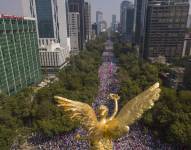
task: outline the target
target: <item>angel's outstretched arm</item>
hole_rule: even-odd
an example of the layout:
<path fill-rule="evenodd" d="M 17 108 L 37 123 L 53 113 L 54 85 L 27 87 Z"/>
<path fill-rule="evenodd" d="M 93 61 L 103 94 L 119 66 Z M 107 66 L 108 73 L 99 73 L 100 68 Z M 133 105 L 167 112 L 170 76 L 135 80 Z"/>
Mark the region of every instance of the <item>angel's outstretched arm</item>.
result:
<path fill-rule="evenodd" d="M 110 94 L 110 97 L 113 101 L 114 99 L 115 105 L 114 112 L 110 118 L 109 117 L 109 121 L 113 120 L 117 114 L 118 112 L 118 100 L 121 98 L 116 94 Z"/>
<path fill-rule="evenodd" d="M 110 121 L 114 119 L 117 114 L 118 110 L 118 101 L 115 100 L 115 106 L 113 115 L 109 118 Z"/>

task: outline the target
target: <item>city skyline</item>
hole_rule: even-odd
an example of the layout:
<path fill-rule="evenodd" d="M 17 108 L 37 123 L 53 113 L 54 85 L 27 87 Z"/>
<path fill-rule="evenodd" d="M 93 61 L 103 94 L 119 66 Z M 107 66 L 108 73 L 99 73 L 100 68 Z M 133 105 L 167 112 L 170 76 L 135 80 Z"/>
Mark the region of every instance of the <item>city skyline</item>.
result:
<path fill-rule="evenodd" d="M 110 25 L 112 18 L 112 14 L 115 14 L 117 17 L 117 21 L 121 20 L 120 19 L 120 5 L 123 0 L 90 0 L 92 8 L 92 22 L 93 24 L 96 20 L 96 11 L 102 11 L 103 13 L 104 20 L 106 20 Z M 22 16 L 21 5 L 21 0 L 13 0 L 15 1 L 9 0 L 1 0 L 0 3 L 0 13 L 7 13 L 11 15 L 15 15 Z M 110 7 L 112 6 L 107 4 L 113 4 L 111 5 L 116 7 Z M 130 0 L 128 1 L 134 2 L 134 0 Z M 191 3 L 191 0 L 189 0 L 190 1 Z M 191 10 L 190 13 L 191 15 Z"/>
<path fill-rule="evenodd" d="M 119 21 L 120 15 L 120 4 L 123 0 L 90 0 L 92 8 L 92 23 L 96 21 L 96 11 L 102 11 L 103 13 L 104 20 L 106 20 L 110 25 L 112 18 L 112 14 L 115 14 L 117 17 L 117 21 Z M 13 0 L 15 1 L 9 0 L 1 0 L 0 3 L 0 13 L 3 13 L 13 15 L 22 16 L 22 9 L 21 0 Z M 113 3 L 111 5 L 116 7 L 110 7 L 112 6 L 107 4 Z M 130 0 L 128 1 L 132 1 L 134 0 Z"/>
<path fill-rule="evenodd" d="M 34 150 L 38 149 L 49 150 L 77 149 L 82 150 L 100 150 L 156 149 L 166 150 L 177 149 L 191 149 L 190 129 L 191 97 L 191 23 L 190 0 L 0 0 L 0 131 L 0 150 L 17 149 L 27 149 Z"/>

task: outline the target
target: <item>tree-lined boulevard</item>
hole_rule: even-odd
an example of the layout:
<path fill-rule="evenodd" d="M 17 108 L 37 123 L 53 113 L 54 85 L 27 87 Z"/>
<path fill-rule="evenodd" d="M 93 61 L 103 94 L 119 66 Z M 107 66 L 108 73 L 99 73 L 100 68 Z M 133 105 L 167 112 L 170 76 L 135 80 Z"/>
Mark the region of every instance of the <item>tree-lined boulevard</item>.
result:
<path fill-rule="evenodd" d="M 78 129 L 78 122 L 69 122 L 69 119 L 63 111 L 56 107 L 53 97 L 57 95 L 84 102 L 89 104 L 96 108 L 101 104 L 105 104 L 112 109 L 113 105 L 109 103 L 106 97 L 111 92 L 119 94 L 121 98 L 120 103 L 120 108 L 130 99 L 138 94 L 160 79 L 159 75 L 160 70 L 157 64 L 152 65 L 145 61 L 139 60 L 132 48 L 128 44 L 118 41 L 118 37 L 113 39 L 114 47 L 113 55 L 107 52 L 103 55 L 106 38 L 106 35 L 87 44 L 87 48 L 78 55 L 71 58 L 68 66 L 59 72 L 57 76 L 59 80 L 39 90 L 34 96 L 33 100 L 31 100 L 33 89 L 29 88 L 14 96 L 10 97 L 2 94 L 0 97 L 0 144 L 1 149 L 18 149 L 24 146 L 28 146 L 35 149 L 88 149 L 88 144 L 87 140 L 81 140 L 77 141 L 75 136 L 80 132 L 81 135 L 86 135 L 85 131 Z M 114 148 L 116 149 L 133 149 L 189 149 L 190 145 L 191 130 L 190 127 L 191 121 L 190 113 L 191 107 L 190 103 L 191 91 L 177 91 L 164 87 L 162 91 L 161 99 L 152 110 L 148 111 L 140 121 L 135 125 L 131 127 L 130 134 L 122 138 L 115 141 Z"/>

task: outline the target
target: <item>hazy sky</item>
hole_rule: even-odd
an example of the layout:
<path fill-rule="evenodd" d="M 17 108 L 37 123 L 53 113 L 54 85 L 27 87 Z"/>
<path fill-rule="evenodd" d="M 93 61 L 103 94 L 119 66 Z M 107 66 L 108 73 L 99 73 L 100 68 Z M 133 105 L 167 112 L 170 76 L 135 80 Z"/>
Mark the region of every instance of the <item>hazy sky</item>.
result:
<path fill-rule="evenodd" d="M 4 13 L 11 14 L 20 15 L 22 14 L 21 7 L 21 2 L 20 4 L 21 0 L 0 0 L 0 13 Z"/>
<path fill-rule="evenodd" d="M 102 11 L 104 15 L 104 19 L 109 23 L 111 22 L 111 18 L 112 14 L 116 14 L 117 16 L 117 20 L 119 21 L 120 4 L 122 0 L 90 0 L 92 7 L 92 22 L 96 21 L 95 20 L 95 14 L 96 10 L 98 10 Z M 5 13 L 17 15 L 22 15 L 21 6 L 21 0 L 0 0 L 0 13 Z M 129 1 L 133 1 L 135 0 L 131 0 Z"/>
<path fill-rule="evenodd" d="M 103 12 L 104 19 L 109 23 L 111 22 L 111 20 L 112 14 L 116 14 L 117 16 L 117 20 L 119 21 L 120 5 L 120 3 L 124 0 L 90 0 L 92 5 L 92 21 L 96 21 L 95 20 L 96 13 L 95 15 L 96 10 L 99 10 Z M 135 1 L 133 0 L 128 0 L 131 1 Z"/>
<path fill-rule="evenodd" d="M 117 20 L 119 20 L 119 16 L 120 4 L 122 0 L 90 0 L 92 7 L 92 22 L 96 21 L 95 20 L 95 14 L 96 10 L 99 10 L 103 12 L 104 14 L 104 19 L 110 22 L 112 14 L 116 14 L 117 16 Z M 22 15 L 21 6 L 21 0 L 0 0 L 0 13 L 5 13 L 18 15 Z M 134 0 L 130 0 L 132 1 Z"/>

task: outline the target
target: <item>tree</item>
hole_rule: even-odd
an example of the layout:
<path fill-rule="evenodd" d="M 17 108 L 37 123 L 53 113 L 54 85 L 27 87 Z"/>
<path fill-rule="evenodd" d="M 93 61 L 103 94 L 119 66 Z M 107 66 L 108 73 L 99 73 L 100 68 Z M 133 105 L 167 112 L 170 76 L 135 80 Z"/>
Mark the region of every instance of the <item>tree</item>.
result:
<path fill-rule="evenodd" d="M 4 150 L 9 149 L 14 142 L 15 141 L 23 141 L 20 139 L 24 139 L 33 132 L 41 133 L 45 136 L 53 136 L 56 134 L 68 132 L 72 130 L 77 127 L 78 123 L 74 122 L 70 122 L 64 111 L 57 107 L 53 97 L 56 95 L 61 96 L 72 99 L 92 104 L 93 100 L 96 95 L 99 83 L 97 74 L 98 72 L 98 68 L 101 62 L 101 55 L 104 45 L 105 37 L 88 42 L 85 50 L 81 51 L 79 55 L 73 56 L 68 60 L 68 65 L 60 71 L 57 75 L 59 81 L 50 84 L 46 87 L 42 88 L 35 93 L 32 88 L 28 88 L 20 92 L 16 95 L 10 97 L 5 95 L 0 94 L 0 148 Z"/>
<path fill-rule="evenodd" d="M 162 88 L 162 91 L 160 99 L 155 105 L 153 109 L 145 113 L 142 120 L 141 120 L 146 128 L 148 128 L 152 130 L 154 134 L 166 142 L 167 142 L 186 147 L 187 149 L 191 149 L 191 118 L 190 114 L 191 110 L 191 91 L 177 91 L 173 89 L 166 88 Z M 120 91 L 119 93 L 121 97 L 120 107 L 122 107 L 126 102 L 128 100 L 136 95 L 140 93 L 145 89 L 154 83 L 160 81 L 159 76 L 159 72 L 168 70 L 170 68 L 165 66 L 157 64 L 150 64 L 146 61 L 141 61 L 136 57 L 136 53 L 129 51 L 124 51 L 125 44 L 117 42 L 119 43 L 115 43 L 115 52 L 118 62 L 119 70 L 117 76 L 120 82 Z M 191 84 L 189 82 L 190 77 L 190 73 L 187 73 L 186 81 L 190 87 Z"/>
<path fill-rule="evenodd" d="M 145 125 L 149 127 L 155 131 L 161 138 L 167 142 L 174 143 L 186 146 L 188 149 L 191 145 L 190 146 L 190 141 L 191 129 L 190 131 L 191 125 L 190 127 L 191 121 L 190 113 L 191 109 L 191 91 L 184 91 L 176 92 L 175 90 L 167 88 L 163 88 L 162 93 L 160 100 L 155 106 L 152 111 L 147 112 L 144 116 L 143 123 L 144 121 Z M 152 116 L 152 120 L 148 121 L 148 116 Z"/>

